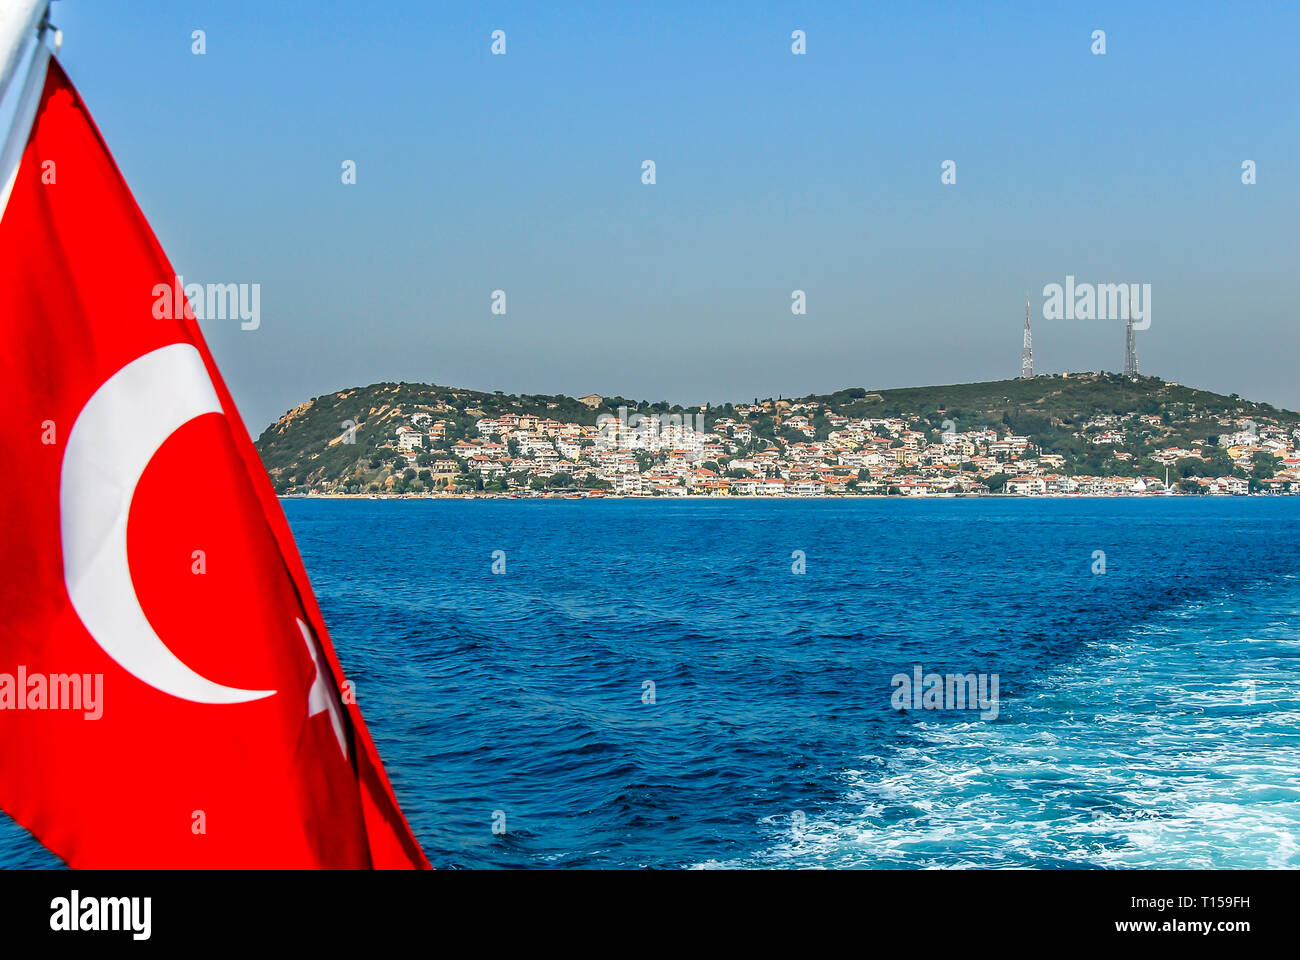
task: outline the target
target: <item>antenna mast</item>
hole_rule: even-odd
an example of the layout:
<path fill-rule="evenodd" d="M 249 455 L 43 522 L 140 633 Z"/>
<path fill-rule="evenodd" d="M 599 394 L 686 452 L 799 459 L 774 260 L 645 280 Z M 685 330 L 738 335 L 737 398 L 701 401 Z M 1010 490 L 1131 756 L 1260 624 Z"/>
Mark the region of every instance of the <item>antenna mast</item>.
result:
<path fill-rule="evenodd" d="M 1126 324 L 1126 344 L 1124 366 L 1124 377 L 1138 377 L 1138 364 L 1135 337 L 1135 328 L 1131 317 Z"/>
<path fill-rule="evenodd" d="M 1023 336 L 1021 378 L 1032 378 L 1034 374 L 1034 369 L 1031 326 L 1030 321 L 1030 302 L 1028 296 L 1026 300 L 1025 321 Z"/>

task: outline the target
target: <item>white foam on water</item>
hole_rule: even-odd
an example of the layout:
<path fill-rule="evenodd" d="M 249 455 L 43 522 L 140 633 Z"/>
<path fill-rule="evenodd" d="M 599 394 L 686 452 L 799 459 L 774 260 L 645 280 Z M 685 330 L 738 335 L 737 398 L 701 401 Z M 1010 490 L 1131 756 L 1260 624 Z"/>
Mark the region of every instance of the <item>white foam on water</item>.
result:
<path fill-rule="evenodd" d="M 1300 614 L 1300 595 L 1290 582 L 1252 589 L 1168 611 L 1121 638 L 1087 644 L 1081 656 L 1004 704 L 998 722 L 917 721 L 910 727 L 905 742 L 842 772 L 843 802 L 797 826 L 786 812 L 763 821 L 773 830 L 773 842 L 749 858 L 700 866 L 873 867 L 1129 867 L 1246 868 L 1300 867 L 1300 662 L 1294 650 L 1300 641 L 1289 617 Z"/>

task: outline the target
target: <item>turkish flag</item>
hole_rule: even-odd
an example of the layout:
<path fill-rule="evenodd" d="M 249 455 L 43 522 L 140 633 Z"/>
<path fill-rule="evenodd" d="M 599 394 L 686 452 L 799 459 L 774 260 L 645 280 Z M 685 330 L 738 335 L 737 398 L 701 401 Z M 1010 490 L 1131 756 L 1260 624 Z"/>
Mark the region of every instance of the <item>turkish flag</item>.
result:
<path fill-rule="evenodd" d="M 253 867 L 428 867 L 428 863 L 406 823 L 336 656 L 275 493 L 183 296 L 167 305 L 175 275 L 79 97 L 57 62 L 51 60 L 31 132 L 0 222 L 0 405 L 6 428 L 0 451 L 4 555 L 0 586 L 0 806 L 71 866 L 96 868 Z"/>

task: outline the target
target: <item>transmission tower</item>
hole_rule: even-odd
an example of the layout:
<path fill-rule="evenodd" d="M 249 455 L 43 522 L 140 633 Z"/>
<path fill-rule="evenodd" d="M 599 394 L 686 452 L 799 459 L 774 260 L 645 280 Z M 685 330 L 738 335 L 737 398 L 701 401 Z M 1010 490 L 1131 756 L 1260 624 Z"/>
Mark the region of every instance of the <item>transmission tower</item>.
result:
<path fill-rule="evenodd" d="M 1124 377 L 1138 377 L 1138 363 L 1135 336 L 1135 329 L 1131 317 L 1126 324 L 1126 344 L 1124 366 Z"/>
<path fill-rule="evenodd" d="M 1031 327 L 1030 322 L 1030 302 L 1027 296 L 1023 338 L 1021 378 L 1030 378 L 1034 376 L 1034 368 Z"/>

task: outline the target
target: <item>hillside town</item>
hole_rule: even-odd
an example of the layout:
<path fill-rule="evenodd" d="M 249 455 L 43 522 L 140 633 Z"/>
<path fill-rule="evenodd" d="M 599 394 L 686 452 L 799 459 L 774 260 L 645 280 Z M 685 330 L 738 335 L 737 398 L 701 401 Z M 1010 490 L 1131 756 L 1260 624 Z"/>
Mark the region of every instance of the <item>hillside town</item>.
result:
<path fill-rule="evenodd" d="M 1028 437 L 992 426 L 964 429 L 950 419 L 937 429 L 901 417 L 849 417 L 815 401 L 770 401 L 728 408 L 732 416 L 708 417 L 704 411 L 683 414 L 629 413 L 626 406 L 600 416 L 595 424 L 564 422 L 537 415 L 508 413 L 477 418 L 467 436 L 449 441 L 449 421 L 433 410 L 413 411 L 373 449 L 368 467 L 384 472 L 383 480 L 356 475 L 360 482 L 294 492 L 417 496 L 758 497 L 1010 495 L 1014 496 L 1231 495 L 1300 493 L 1300 428 L 1235 417 L 1218 421 L 1219 432 L 1201 443 L 1161 445 L 1161 434 L 1170 432 L 1160 414 L 1096 415 L 1082 424 L 1073 437 L 1108 454 L 1109 463 L 1135 467 L 1134 454 L 1119 448 L 1140 436 L 1149 450 L 1138 469 L 1112 475 L 1081 474 L 1059 453 L 1045 452 Z M 762 416 L 775 428 L 770 438 L 757 436 L 752 420 Z M 603 398 L 591 396 L 578 399 L 594 409 Z"/>

